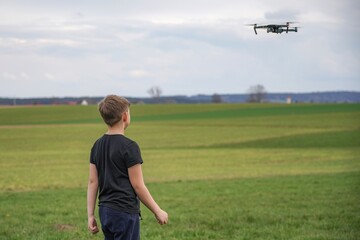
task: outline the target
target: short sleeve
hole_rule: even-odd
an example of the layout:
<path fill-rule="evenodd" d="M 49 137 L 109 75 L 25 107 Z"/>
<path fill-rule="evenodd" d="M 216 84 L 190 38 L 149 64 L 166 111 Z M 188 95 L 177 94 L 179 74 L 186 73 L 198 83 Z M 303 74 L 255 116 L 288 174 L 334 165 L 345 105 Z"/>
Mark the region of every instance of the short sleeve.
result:
<path fill-rule="evenodd" d="M 90 153 L 90 163 L 95 164 L 94 154 L 94 150 L 95 146 L 93 146 Z"/>
<path fill-rule="evenodd" d="M 127 168 L 129 168 L 137 164 L 142 164 L 143 162 L 141 155 L 140 149 L 137 143 L 135 142 L 131 142 L 128 146 L 126 151 L 125 158 L 125 163 Z"/>

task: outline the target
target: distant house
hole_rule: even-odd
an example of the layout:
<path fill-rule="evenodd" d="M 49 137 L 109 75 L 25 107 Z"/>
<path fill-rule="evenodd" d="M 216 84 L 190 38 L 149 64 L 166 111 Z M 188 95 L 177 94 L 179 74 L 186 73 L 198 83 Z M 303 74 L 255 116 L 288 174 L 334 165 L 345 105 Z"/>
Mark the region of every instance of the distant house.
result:
<path fill-rule="evenodd" d="M 88 101 L 84 99 L 83 101 L 82 99 L 81 105 L 83 106 L 87 106 L 88 105 Z"/>
<path fill-rule="evenodd" d="M 67 104 L 70 105 L 77 105 L 77 102 L 75 101 L 68 101 Z"/>
<path fill-rule="evenodd" d="M 292 99 L 291 96 L 288 96 L 286 100 L 287 105 L 288 104 L 291 104 L 292 103 Z"/>

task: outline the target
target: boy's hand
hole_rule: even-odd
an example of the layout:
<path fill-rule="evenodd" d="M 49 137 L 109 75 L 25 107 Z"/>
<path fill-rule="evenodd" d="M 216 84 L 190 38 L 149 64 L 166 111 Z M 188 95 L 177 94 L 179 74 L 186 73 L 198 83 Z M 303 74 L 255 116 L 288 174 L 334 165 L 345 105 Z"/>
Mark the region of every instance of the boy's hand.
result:
<path fill-rule="evenodd" d="M 88 230 L 93 234 L 95 234 L 99 232 L 99 231 L 96 220 L 94 216 L 90 217 L 88 219 Z"/>
<path fill-rule="evenodd" d="M 161 210 L 155 214 L 155 216 L 157 220 L 160 225 L 163 225 L 168 223 L 168 215 L 165 211 Z"/>

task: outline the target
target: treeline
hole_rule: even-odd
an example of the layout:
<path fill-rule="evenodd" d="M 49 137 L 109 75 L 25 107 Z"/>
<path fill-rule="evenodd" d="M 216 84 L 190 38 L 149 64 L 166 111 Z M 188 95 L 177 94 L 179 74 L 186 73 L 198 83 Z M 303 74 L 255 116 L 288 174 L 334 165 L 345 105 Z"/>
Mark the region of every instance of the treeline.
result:
<path fill-rule="evenodd" d="M 267 93 L 261 98 L 261 102 L 278 103 L 360 103 L 360 92 L 350 91 L 338 91 L 336 92 L 324 92 L 302 93 Z M 143 104 L 166 103 L 178 103 L 182 104 L 191 103 L 240 103 L 253 102 L 253 96 L 250 94 L 218 94 L 206 95 L 198 94 L 200 95 L 188 96 L 183 95 L 175 96 L 164 96 L 144 98 L 130 97 L 126 97 L 134 104 Z M 61 105 L 65 104 L 70 105 L 77 105 L 81 104 L 85 105 L 90 104 L 97 104 L 104 97 L 91 97 L 85 96 L 83 97 L 62 97 L 40 98 L 0 98 L 0 105 Z"/>

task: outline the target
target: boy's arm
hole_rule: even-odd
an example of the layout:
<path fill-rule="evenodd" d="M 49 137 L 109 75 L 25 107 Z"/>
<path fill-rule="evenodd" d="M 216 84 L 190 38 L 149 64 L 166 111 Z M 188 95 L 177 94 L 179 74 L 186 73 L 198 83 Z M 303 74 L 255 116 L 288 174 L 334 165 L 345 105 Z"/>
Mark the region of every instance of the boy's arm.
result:
<path fill-rule="evenodd" d="M 142 171 L 141 164 L 137 164 L 127 169 L 128 170 L 129 178 L 132 186 L 141 201 L 146 207 L 152 211 L 158 221 L 160 225 L 167 224 L 168 220 L 168 214 L 160 208 L 151 195 L 145 184 L 143 180 L 143 176 Z"/>
<path fill-rule="evenodd" d="M 96 199 L 98 191 L 98 179 L 97 170 L 95 165 L 90 163 L 90 168 L 88 185 L 87 198 L 87 203 L 88 223 L 88 228 L 90 232 L 94 234 L 98 232 L 100 232 L 99 231 L 96 220 L 95 219 L 94 213 L 96 201 Z"/>

